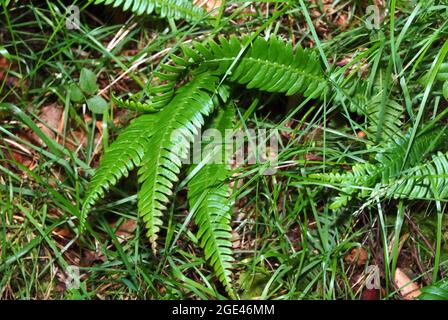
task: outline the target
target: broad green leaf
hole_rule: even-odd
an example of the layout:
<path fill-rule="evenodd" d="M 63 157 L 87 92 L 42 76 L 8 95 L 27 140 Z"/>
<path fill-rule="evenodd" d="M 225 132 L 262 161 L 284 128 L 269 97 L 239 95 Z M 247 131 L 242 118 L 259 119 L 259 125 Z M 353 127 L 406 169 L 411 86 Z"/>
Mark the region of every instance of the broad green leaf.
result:
<path fill-rule="evenodd" d="M 91 95 L 95 94 L 98 89 L 97 83 L 97 78 L 95 74 L 91 70 L 84 68 L 81 71 L 80 75 L 79 84 L 80 88 L 85 94 L 90 95 Z"/>
<path fill-rule="evenodd" d="M 84 95 L 79 87 L 75 84 L 71 84 L 69 87 L 69 93 L 71 101 L 76 102 L 81 102 L 85 98 Z"/>
<path fill-rule="evenodd" d="M 108 105 L 107 101 L 101 97 L 99 96 L 95 96 L 90 98 L 87 100 L 87 105 L 90 111 L 94 112 L 95 113 L 99 113 L 101 114 L 107 109 Z"/>

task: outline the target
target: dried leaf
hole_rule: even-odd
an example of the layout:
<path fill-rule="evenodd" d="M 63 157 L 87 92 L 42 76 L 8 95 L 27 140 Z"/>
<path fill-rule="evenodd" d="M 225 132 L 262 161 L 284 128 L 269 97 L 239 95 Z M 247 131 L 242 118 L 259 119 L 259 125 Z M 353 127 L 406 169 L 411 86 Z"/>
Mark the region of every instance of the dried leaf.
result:
<path fill-rule="evenodd" d="M 415 300 L 421 294 L 420 287 L 417 283 L 413 282 L 400 268 L 397 268 L 395 272 L 394 282 L 396 286 L 400 291 L 400 295 L 406 300 Z"/>
<path fill-rule="evenodd" d="M 345 256 L 344 260 L 349 263 L 352 264 L 356 263 L 358 267 L 364 266 L 365 265 L 368 258 L 368 254 L 366 250 L 362 247 L 357 247 L 353 249 L 352 249 L 349 254 Z"/>

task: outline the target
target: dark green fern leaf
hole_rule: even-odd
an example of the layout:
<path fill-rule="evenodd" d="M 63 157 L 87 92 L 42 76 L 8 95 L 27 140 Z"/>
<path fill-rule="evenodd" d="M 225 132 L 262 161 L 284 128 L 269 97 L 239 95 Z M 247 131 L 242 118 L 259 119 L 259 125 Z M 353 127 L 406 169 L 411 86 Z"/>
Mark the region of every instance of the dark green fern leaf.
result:
<path fill-rule="evenodd" d="M 195 210 L 194 217 L 195 222 L 199 229 L 197 235 L 200 242 L 200 246 L 204 249 L 206 259 L 209 260 L 215 271 L 216 275 L 224 286 L 231 297 L 234 297 L 231 284 L 232 252 L 230 219 L 231 221 L 232 204 L 229 199 L 230 188 L 229 184 L 230 170 L 228 163 L 228 159 L 223 158 L 223 145 L 217 145 L 209 150 L 217 150 L 213 156 L 205 164 L 194 176 L 190 181 L 188 185 L 188 196 L 191 210 Z M 229 106 L 219 110 L 217 115 L 212 123 L 211 128 L 215 129 L 220 131 L 223 138 L 226 129 L 232 128 L 232 120 L 234 116 L 234 111 L 233 106 Z M 193 165 L 192 170 L 197 168 Z"/>
<path fill-rule="evenodd" d="M 385 145 L 382 151 L 376 155 L 376 160 L 381 164 L 381 178 L 384 183 L 386 183 L 402 174 L 402 169 L 407 169 L 419 164 L 432 152 L 442 149 L 442 146 L 446 146 L 448 135 L 445 128 L 435 128 L 435 129 L 416 138 L 409 153 L 408 159 L 405 165 L 403 164 L 405 157 L 410 137 L 409 133 L 402 137 L 401 136 Z"/>
<path fill-rule="evenodd" d="M 439 282 L 422 288 L 422 294 L 417 298 L 420 300 L 447 300 L 448 302 L 448 280 L 446 277 Z"/>
<path fill-rule="evenodd" d="M 335 185 L 340 190 L 340 194 L 336 197 L 330 205 L 330 209 L 335 210 L 347 205 L 347 204 L 352 198 L 353 194 L 358 193 L 359 197 L 370 195 L 371 188 L 376 184 L 380 173 L 378 168 L 376 165 L 368 163 L 361 163 L 353 166 L 351 171 L 342 173 L 334 173 L 312 174 L 308 176 L 312 179 L 314 179 Z"/>
<path fill-rule="evenodd" d="M 384 141 L 389 141 L 395 137 L 400 136 L 401 129 L 403 124 L 402 121 L 404 114 L 404 107 L 394 100 L 387 98 L 384 106 L 384 110 L 382 110 L 382 95 L 383 91 L 382 84 L 382 72 L 379 72 L 379 75 L 376 79 L 373 88 L 374 93 L 370 96 L 366 95 L 368 83 L 364 81 L 361 82 L 359 79 L 355 79 L 349 82 L 347 94 L 352 97 L 349 104 L 350 111 L 366 117 L 367 121 L 366 131 L 371 140 L 376 140 L 377 131 L 381 130 L 381 135 Z M 381 116 L 383 120 L 379 120 Z"/>

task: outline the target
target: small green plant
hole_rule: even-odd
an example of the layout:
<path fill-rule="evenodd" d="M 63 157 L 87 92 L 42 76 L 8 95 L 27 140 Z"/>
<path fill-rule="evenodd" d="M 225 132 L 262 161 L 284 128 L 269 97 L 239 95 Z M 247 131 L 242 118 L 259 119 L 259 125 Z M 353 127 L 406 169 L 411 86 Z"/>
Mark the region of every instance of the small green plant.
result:
<path fill-rule="evenodd" d="M 165 72 L 156 75 L 166 81 L 153 91 L 157 93 L 146 103 L 124 102 L 123 106 L 159 112 L 141 115 L 124 130 L 106 152 L 100 166 L 93 177 L 84 202 L 80 225 L 82 231 L 88 211 L 106 192 L 131 170 L 138 166 L 141 186 L 138 195 L 139 212 L 147 228 L 147 235 L 155 252 L 159 232 L 163 222 L 163 214 L 179 175 L 182 161 L 188 154 L 189 146 L 198 130 L 203 126 L 207 117 L 214 115 L 211 126 L 221 130 L 232 129 L 232 88 L 235 83 L 244 85 L 248 88 L 293 95 L 300 92 L 304 97 L 319 98 L 324 96 L 328 87 L 323 71 L 313 52 L 299 47 L 294 51 L 291 45 L 276 37 L 266 40 L 260 37 L 253 39 L 246 37 L 241 40 L 233 37 L 228 40 L 222 37 L 218 43 L 212 40 L 203 43 L 195 42 L 192 47 L 182 46 L 183 57 L 172 56 L 172 64 L 161 65 Z M 221 164 L 206 163 L 194 176 L 189 183 L 189 200 L 191 209 L 195 209 L 194 219 L 199 227 L 198 237 L 208 259 L 215 270 L 216 275 L 225 286 L 229 294 L 233 297 L 230 274 L 231 265 L 230 228 L 231 201 L 229 195 L 230 172 L 225 161 Z M 175 89 L 179 81 L 186 81 L 185 85 Z M 173 136 L 174 131 L 182 134 Z"/>
<path fill-rule="evenodd" d="M 98 90 L 97 82 L 97 78 L 95 74 L 89 69 L 83 68 L 81 71 L 79 80 L 78 85 L 73 83 L 69 87 L 69 92 L 70 98 L 74 103 L 78 103 L 85 102 L 90 111 L 94 113 L 102 114 L 108 109 L 108 104 L 106 100 L 99 95 L 95 95 Z"/>

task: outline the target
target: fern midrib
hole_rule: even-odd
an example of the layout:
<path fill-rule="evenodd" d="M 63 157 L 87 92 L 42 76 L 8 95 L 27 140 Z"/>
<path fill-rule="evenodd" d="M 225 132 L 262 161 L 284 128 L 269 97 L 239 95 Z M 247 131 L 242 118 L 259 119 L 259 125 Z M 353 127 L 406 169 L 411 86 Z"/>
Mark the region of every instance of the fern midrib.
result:
<path fill-rule="evenodd" d="M 273 66 L 278 67 L 284 70 L 292 71 L 306 77 L 321 81 L 323 79 L 311 73 L 308 73 L 300 69 L 295 68 L 275 62 L 267 61 L 269 60 L 256 59 L 252 57 L 242 58 L 244 59 L 248 59 L 249 61 L 253 61 L 269 66 Z"/>

